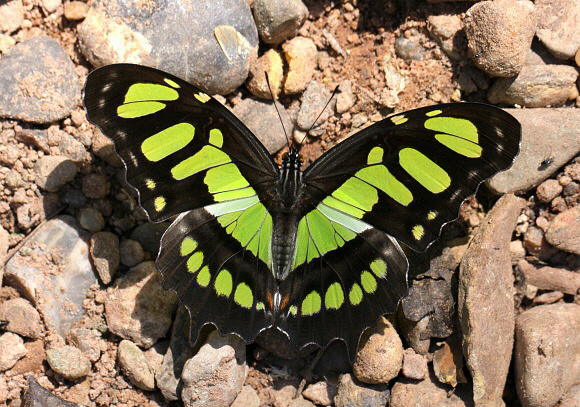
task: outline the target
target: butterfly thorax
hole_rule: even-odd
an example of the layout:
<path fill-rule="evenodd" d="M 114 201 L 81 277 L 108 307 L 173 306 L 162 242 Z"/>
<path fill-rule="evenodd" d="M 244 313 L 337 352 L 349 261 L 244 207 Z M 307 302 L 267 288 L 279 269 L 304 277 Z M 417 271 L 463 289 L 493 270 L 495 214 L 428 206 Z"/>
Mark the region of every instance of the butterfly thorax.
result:
<path fill-rule="evenodd" d="M 273 221 L 272 252 L 273 271 L 277 281 L 279 282 L 285 279 L 291 271 L 292 267 L 298 223 L 302 215 L 302 209 L 297 207 L 298 199 L 301 192 L 301 179 L 302 175 L 301 166 L 302 162 L 299 153 L 297 149 L 291 148 L 289 152 L 284 157 L 278 182 L 278 196 L 277 203 L 271 209 Z"/>

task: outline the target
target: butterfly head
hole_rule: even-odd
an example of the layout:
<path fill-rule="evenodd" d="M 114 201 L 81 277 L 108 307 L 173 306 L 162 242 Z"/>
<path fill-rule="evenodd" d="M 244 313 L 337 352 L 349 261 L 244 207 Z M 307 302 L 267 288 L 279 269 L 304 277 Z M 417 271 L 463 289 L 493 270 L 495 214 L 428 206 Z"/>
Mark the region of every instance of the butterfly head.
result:
<path fill-rule="evenodd" d="M 295 147 L 290 147 L 289 151 L 283 157 L 282 168 L 286 170 L 300 170 L 302 165 L 302 157 L 300 156 L 299 149 Z"/>

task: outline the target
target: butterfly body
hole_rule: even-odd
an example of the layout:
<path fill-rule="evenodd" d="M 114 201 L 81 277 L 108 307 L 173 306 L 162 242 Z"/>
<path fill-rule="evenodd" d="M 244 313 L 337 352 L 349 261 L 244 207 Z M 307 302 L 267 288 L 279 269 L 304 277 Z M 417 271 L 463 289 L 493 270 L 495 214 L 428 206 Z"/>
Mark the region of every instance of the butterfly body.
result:
<path fill-rule="evenodd" d="M 299 348 L 313 342 L 323 347 L 337 337 L 345 342 L 350 355 L 354 357 L 360 334 L 383 314 L 395 312 L 399 300 L 407 293 L 408 262 L 399 242 L 422 252 L 440 235 L 441 226 L 457 218 L 460 204 L 488 177 L 509 167 L 520 149 L 521 127 L 512 116 L 493 106 L 457 103 L 417 109 L 390 117 L 365 129 L 331 149 L 303 171 L 298 149 L 291 148 L 279 168 L 252 132 L 219 102 L 185 81 L 156 69 L 126 64 L 102 67 L 89 75 L 83 96 L 89 119 L 114 141 L 116 151 L 125 164 L 127 181 L 138 192 L 140 202 L 153 222 L 179 215 L 164 234 L 156 264 L 163 277 L 164 288 L 174 290 L 191 315 L 191 339 L 195 340 L 201 327 L 211 322 L 223 333 L 235 333 L 250 343 L 263 330 L 273 326 L 281 331 Z"/>

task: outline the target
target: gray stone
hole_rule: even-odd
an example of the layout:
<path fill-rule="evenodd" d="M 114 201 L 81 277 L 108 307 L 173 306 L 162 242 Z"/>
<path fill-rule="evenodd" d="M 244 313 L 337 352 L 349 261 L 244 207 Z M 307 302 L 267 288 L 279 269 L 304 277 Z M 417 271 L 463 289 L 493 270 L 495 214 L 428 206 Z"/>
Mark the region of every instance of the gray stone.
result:
<path fill-rule="evenodd" d="M 129 239 L 121 240 L 120 249 L 120 263 L 126 266 L 132 267 L 140 263 L 144 260 L 145 256 L 144 250 L 140 243 L 134 240 Z"/>
<path fill-rule="evenodd" d="M 284 134 L 284 128 L 290 136 L 292 129 L 292 124 L 286 111 L 283 105 L 276 101 L 277 106 L 283 121 L 283 128 L 275 108 L 272 101 L 263 101 L 250 98 L 246 98 L 239 103 L 233 108 L 233 112 L 257 137 L 271 154 L 275 153 L 288 143 Z"/>
<path fill-rule="evenodd" d="M 458 391 L 453 392 L 449 392 L 449 387 L 438 382 L 432 372 L 425 380 L 420 381 L 405 379 L 395 383 L 391 391 L 391 397 L 389 407 L 410 407 L 425 406 L 448 407 L 470 407 L 474 405 L 472 401 L 467 401 L 471 397 L 461 397 Z"/>
<path fill-rule="evenodd" d="M 272 44 L 276 45 L 287 39 L 296 35 L 308 15 L 308 9 L 301 0 L 255 0 L 252 7 L 255 21 L 261 38 L 266 44 Z"/>
<path fill-rule="evenodd" d="M 517 75 L 523 66 L 534 35 L 537 23 L 533 3 L 526 1 L 501 0 L 497 1 L 488 1 L 475 4 L 467 11 L 464 22 L 468 43 L 468 52 L 475 64 L 490 76 L 511 77 Z"/>
<path fill-rule="evenodd" d="M 154 373 L 149 366 L 143 352 L 132 341 L 124 340 L 119 343 L 117 354 L 117 358 L 120 366 L 123 372 L 136 387 L 147 391 L 152 391 L 155 387 Z"/>
<path fill-rule="evenodd" d="M 377 385 L 366 385 L 353 379 L 350 374 L 345 374 L 340 377 L 338 387 L 337 394 L 334 401 L 336 407 L 374 407 L 385 406 L 389 399 L 390 394 L 387 385 L 383 384 Z"/>
<path fill-rule="evenodd" d="M 151 260 L 140 264 L 132 269 L 125 275 L 115 280 L 114 286 L 109 290 L 105 306 L 106 318 L 109 329 L 115 334 L 125 339 L 129 339 L 144 348 L 149 348 L 160 338 L 165 336 L 171 326 L 172 320 L 177 304 L 175 293 L 163 289 L 161 285 L 161 277 Z"/>
<path fill-rule="evenodd" d="M 87 204 L 87 198 L 83 195 L 81 191 L 77 189 L 67 189 L 61 197 L 62 203 L 68 205 L 73 209 L 77 209 L 81 208 Z M 104 224 L 104 218 L 103 221 Z"/>
<path fill-rule="evenodd" d="M 519 398 L 524 407 L 550 407 L 555 405 L 570 388 L 573 384 L 577 383 L 580 376 L 580 339 L 580 306 L 573 304 L 553 304 L 535 307 L 524 312 L 516 318 L 516 337 L 515 356 L 516 386 Z"/>
<path fill-rule="evenodd" d="M 154 346 L 153 346 L 144 352 L 144 355 L 148 365 L 154 374 L 158 371 L 160 367 L 163 362 L 164 356 L 167 352 L 170 344 L 170 340 L 158 341 Z"/>
<path fill-rule="evenodd" d="M 397 56 L 405 60 L 411 61 L 414 60 L 420 60 L 424 59 L 426 54 L 425 50 L 420 41 L 420 35 L 414 35 L 408 38 L 404 37 L 400 37 L 396 39 L 395 44 L 395 49 Z"/>
<path fill-rule="evenodd" d="M 22 338 L 16 334 L 11 332 L 4 332 L 0 337 L 0 372 L 3 372 L 13 367 L 19 359 L 23 358 L 26 354 L 27 350 L 24 345 Z"/>
<path fill-rule="evenodd" d="M 23 396 L 23 407 L 84 407 L 80 404 L 70 402 L 54 395 L 47 389 L 43 387 L 38 383 L 33 375 L 28 375 L 28 388 Z"/>
<path fill-rule="evenodd" d="M 100 199 L 105 197 L 109 192 L 110 187 L 107 181 L 106 177 L 100 174 L 93 173 L 87 175 L 83 177 L 82 182 L 82 190 L 84 195 L 89 198 L 96 199 Z"/>
<path fill-rule="evenodd" d="M 92 3 L 86 18 L 78 27 L 79 40 L 82 53 L 95 67 L 118 62 L 130 62 L 155 67 L 171 73 L 201 87 L 211 94 L 228 94 L 243 83 L 248 74 L 250 59 L 257 57 L 258 35 L 248 2 L 244 0 L 217 0 L 210 2 L 185 2 L 178 0 L 165 0 L 138 5 L 132 1 L 122 0 L 100 0 Z"/>
<path fill-rule="evenodd" d="M 358 352 L 353 367 L 353 372 L 356 378 L 364 383 L 373 384 L 387 383 L 398 375 L 403 363 L 403 350 L 402 343 L 392 323 L 387 318 L 383 317 L 379 321 L 376 326 L 364 332 L 361 338 Z"/>
<path fill-rule="evenodd" d="M 463 333 L 463 347 L 466 363 L 474 380 L 473 385 L 474 401 L 476 406 L 503 407 L 502 395 L 509 367 L 513 344 L 514 321 L 513 282 L 509 243 L 519 215 L 525 204 L 524 200 L 513 195 L 506 195 L 499 199 L 487 216 L 467 249 L 460 266 L 458 304 L 459 316 Z"/>
<path fill-rule="evenodd" d="M 163 234 L 170 224 L 168 222 L 154 223 L 146 222 L 136 227 L 130 234 L 130 238 L 140 243 L 144 249 L 150 253 L 155 255 L 159 252 L 160 240 Z"/>
<path fill-rule="evenodd" d="M 516 105 L 533 108 L 553 106 L 559 106 L 578 97 L 578 90 L 575 85 L 579 74 L 574 67 L 565 65 L 533 65 L 523 67 L 517 77 L 500 78 L 495 81 L 487 93 L 487 98 L 490 103 Z"/>
<path fill-rule="evenodd" d="M 79 223 L 82 227 L 90 232 L 94 233 L 99 231 L 103 229 L 105 225 L 105 221 L 103 215 L 99 211 L 94 208 L 84 208 L 79 211 L 78 217 Z"/>
<path fill-rule="evenodd" d="M 0 261 L 3 265 L 8 252 L 10 241 L 10 236 L 8 232 L 0 225 Z M 4 273 L 4 267 L 0 267 L 0 286 L 2 286 L 3 277 Z"/>
<path fill-rule="evenodd" d="M 550 223 L 545 235 L 546 240 L 552 245 L 557 248 L 580 256 L 580 204 L 557 215 Z"/>
<path fill-rule="evenodd" d="M 463 24 L 460 15 L 443 15 L 432 15 L 428 17 L 428 28 L 431 35 L 437 42 L 443 51 L 451 58 L 457 60 L 465 57 L 463 49 L 460 44 L 465 44 L 465 34 L 463 30 Z"/>
<path fill-rule="evenodd" d="M 47 361 L 51 368 L 57 373 L 68 379 L 76 379 L 85 376 L 90 372 L 91 364 L 87 357 L 78 349 L 73 346 L 68 345 L 58 348 L 46 350 Z"/>
<path fill-rule="evenodd" d="M 508 170 L 498 174 L 488 181 L 488 185 L 492 191 L 498 194 L 526 192 L 538 185 L 580 152 L 580 113 L 580 109 L 552 108 L 539 108 L 535 109 L 505 109 L 522 123 L 522 141 L 520 153 L 516 159 L 514 165 Z M 547 166 L 541 165 L 548 157 L 553 162 Z"/>
<path fill-rule="evenodd" d="M 202 406 L 215 407 L 231 405 L 241 390 L 248 372 L 248 367 L 246 363 L 246 352 L 245 343 L 238 337 L 233 334 L 222 336 L 216 331 L 210 334 L 206 343 L 201 347 L 196 355 L 185 363 L 181 377 L 183 384 L 181 397 L 186 407 Z"/>
<path fill-rule="evenodd" d="M 89 361 L 93 363 L 98 361 L 102 353 L 107 350 L 107 342 L 103 340 L 100 332 L 96 329 L 82 328 L 73 328 L 68 334 L 66 338 L 67 344 L 71 345 L 82 351 Z"/>
<path fill-rule="evenodd" d="M 90 252 L 93 263 L 103 284 L 109 284 L 113 279 L 119 265 L 120 260 L 119 239 L 114 233 L 104 231 L 92 234 L 90 246 Z"/>
<path fill-rule="evenodd" d="M 19 29 L 23 23 L 24 19 L 25 10 L 23 5 L 22 0 L 13 0 L 4 2 L 0 6 L 0 32 L 3 32 L 9 34 Z"/>
<path fill-rule="evenodd" d="M 62 47 L 52 38 L 40 36 L 25 41 L 15 46 L 5 55 L 0 60 L 0 88 L 4 91 L 0 92 L 0 117 L 4 117 L 37 123 L 50 123 L 67 117 L 77 105 L 80 98 L 80 83 L 72 62 Z"/>
<path fill-rule="evenodd" d="M 28 301 L 23 298 L 14 298 L 0 304 L 0 320 L 8 321 L 8 325 L 4 326 L 3 329 L 9 332 L 35 339 L 41 338 L 43 333 L 43 328 L 41 322 L 40 314 L 38 312 Z"/>
<path fill-rule="evenodd" d="M 60 335 L 65 336 L 72 325 L 83 317 L 83 302 L 89 287 L 97 282 L 94 272 L 89 259 L 89 234 L 79 226 L 73 216 L 63 215 L 47 222 L 38 228 L 33 236 L 7 264 L 5 278 L 8 283 L 13 286 L 41 312 L 46 324 L 53 326 Z"/>
<path fill-rule="evenodd" d="M 37 162 L 34 167 L 36 184 L 41 188 L 51 192 L 56 192 L 64 185 L 74 179 L 77 173 L 77 167 L 75 163 L 67 157 L 57 156 L 42 156 Z"/>
<path fill-rule="evenodd" d="M 312 130 L 314 130 L 318 127 L 333 115 L 333 111 L 336 103 L 336 99 L 332 99 L 326 108 L 322 111 L 326 104 L 330 100 L 331 93 L 325 86 L 315 81 L 311 81 L 301 98 L 301 106 L 296 121 L 296 125 L 303 130 L 308 130 L 311 126 L 315 125 Z"/>
<path fill-rule="evenodd" d="M 181 305 L 178 309 L 172 329 L 169 348 L 165 354 L 162 363 L 155 372 L 155 377 L 157 385 L 166 400 L 174 401 L 180 399 L 183 384 L 181 378 L 184 364 L 194 355 L 194 350 L 189 341 L 189 312 Z"/>
<path fill-rule="evenodd" d="M 538 17 L 538 26 L 536 31 L 536 35 L 540 40 L 550 51 L 556 57 L 562 59 L 569 59 L 573 58 L 580 47 L 580 29 L 579 25 L 580 17 L 580 3 L 575 0 L 537 0 L 535 3 L 536 13 Z"/>
<path fill-rule="evenodd" d="M 48 143 L 48 139 L 47 130 L 31 129 L 23 129 L 15 132 L 15 139 L 25 144 L 33 146 L 47 154 L 51 153 L 50 152 L 50 147 Z"/>

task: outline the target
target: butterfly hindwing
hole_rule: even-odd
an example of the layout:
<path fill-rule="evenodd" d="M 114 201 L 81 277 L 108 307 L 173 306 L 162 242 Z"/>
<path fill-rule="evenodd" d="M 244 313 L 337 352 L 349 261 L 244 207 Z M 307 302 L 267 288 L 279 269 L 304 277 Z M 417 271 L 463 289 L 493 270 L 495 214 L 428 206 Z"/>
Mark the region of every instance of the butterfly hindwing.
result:
<path fill-rule="evenodd" d="M 363 130 L 323 155 L 304 172 L 303 181 L 314 204 L 320 202 L 371 225 L 393 236 L 413 249 L 423 251 L 437 238 L 443 225 L 457 218 L 460 204 L 476 191 L 481 182 L 510 166 L 518 152 L 521 135 L 521 126 L 512 116 L 495 107 L 481 104 L 456 103 L 412 110 L 386 119 Z"/>
<path fill-rule="evenodd" d="M 88 77 L 85 89 L 85 103 L 88 119 L 114 141 L 116 151 L 125 163 L 127 180 L 139 193 L 141 204 L 147 212 L 151 220 L 159 221 L 189 210 L 206 206 L 213 203 L 259 195 L 270 188 L 277 179 L 277 168 L 264 147 L 247 128 L 221 104 L 196 87 L 172 75 L 150 68 L 127 64 L 116 64 L 97 69 Z"/>

